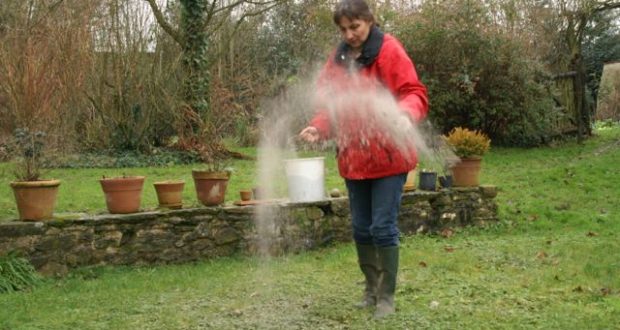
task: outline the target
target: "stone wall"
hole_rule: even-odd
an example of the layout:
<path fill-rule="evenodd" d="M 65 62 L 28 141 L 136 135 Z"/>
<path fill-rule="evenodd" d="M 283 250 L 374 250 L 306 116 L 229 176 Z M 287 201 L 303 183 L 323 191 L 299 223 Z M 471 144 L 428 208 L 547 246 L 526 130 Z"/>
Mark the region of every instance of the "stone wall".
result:
<path fill-rule="evenodd" d="M 334 242 L 351 241 L 351 234 L 348 198 L 335 198 L 313 203 L 277 204 L 262 206 L 199 208 L 117 215 L 84 216 L 79 218 L 41 222 L 21 222 L 17 221 L 0 223 L 0 256 L 12 251 L 17 251 L 29 259 L 38 270 L 45 274 L 64 274 L 71 268 L 89 265 L 140 265 L 162 263 L 178 263 L 230 255 L 235 253 L 252 254 L 266 251 L 273 254 L 291 253 L 315 248 Z M 451 227 L 480 224 L 497 220 L 496 189 L 492 185 L 475 188 L 457 188 L 435 192 L 411 192 L 403 194 L 399 226 L 404 235 L 440 230 Z"/>

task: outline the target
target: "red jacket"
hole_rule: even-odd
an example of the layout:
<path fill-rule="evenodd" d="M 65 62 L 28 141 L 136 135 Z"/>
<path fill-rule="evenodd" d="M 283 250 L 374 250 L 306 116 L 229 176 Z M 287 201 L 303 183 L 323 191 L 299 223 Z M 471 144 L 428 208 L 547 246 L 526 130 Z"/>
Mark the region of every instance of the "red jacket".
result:
<path fill-rule="evenodd" d="M 324 106 L 310 122 L 310 126 L 316 127 L 322 139 L 335 138 L 338 150 L 338 164 L 340 175 L 347 179 L 372 179 L 405 173 L 416 167 L 417 157 L 414 146 L 410 145 L 406 148 L 397 148 L 397 143 L 381 123 L 387 117 L 367 109 L 393 108 L 408 114 L 400 118 L 387 113 L 392 120 L 410 120 L 416 123 L 427 115 L 428 103 L 426 87 L 419 81 L 413 63 L 398 40 L 374 27 L 371 31 L 360 56 L 355 63 L 357 75 L 352 75 L 343 57 L 347 46 L 343 43 L 329 59 L 322 70 L 318 83 L 319 87 L 318 102 Z M 392 97 L 384 98 L 379 97 L 382 88 L 388 90 Z M 394 106 L 389 108 L 390 101 Z"/>

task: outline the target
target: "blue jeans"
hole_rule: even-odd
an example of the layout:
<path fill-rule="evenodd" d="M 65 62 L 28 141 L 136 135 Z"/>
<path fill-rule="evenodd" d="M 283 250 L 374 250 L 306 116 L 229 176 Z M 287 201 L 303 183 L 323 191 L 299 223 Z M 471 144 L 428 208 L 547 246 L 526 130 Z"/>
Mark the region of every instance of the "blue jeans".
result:
<path fill-rule="evenodd" d="M 375 179 L 355 180 L 345 180 L 348 191 L 352 218 L 353 236 L 356 243 L 360 244 L 369 245 L 373 244 L 379 247 L 397 246 L 399 243 L 399 231 L 397 227 L 397 220 L 400 207 L 403 188 L 407 173 Z"/>

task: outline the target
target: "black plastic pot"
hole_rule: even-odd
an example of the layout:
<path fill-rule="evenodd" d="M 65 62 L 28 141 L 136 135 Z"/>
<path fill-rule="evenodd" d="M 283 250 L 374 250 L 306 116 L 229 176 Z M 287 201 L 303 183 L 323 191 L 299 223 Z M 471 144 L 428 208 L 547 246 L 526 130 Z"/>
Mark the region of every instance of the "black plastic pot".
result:
<path fill-rule="evenodd" d="M 442 188 L 451 188 L 452 186 L 452 177 L 451 175 L 448 175 L 444 176 L 439 176 L 439 183 Z"/>
<path fill-rule="evenodd" d="M 420 172 L 419 179 L 419 183 L 418 187 L 420 190 L 431 191 L 435 191 L 437 187 L 436 185 L 437 179 L 437 173 L 435 172 Z"/>

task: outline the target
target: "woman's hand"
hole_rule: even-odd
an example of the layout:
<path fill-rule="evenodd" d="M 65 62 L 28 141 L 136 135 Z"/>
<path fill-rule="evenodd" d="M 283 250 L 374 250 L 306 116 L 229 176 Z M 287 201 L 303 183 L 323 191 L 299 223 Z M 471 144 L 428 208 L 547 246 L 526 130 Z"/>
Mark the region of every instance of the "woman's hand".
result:
<path fill-rule="evenodd" d="M 300 138 L 307 142 L 313 143 L 318 141 L 319 139 L 319 133 L 316 127 L 312 126 L 309 126 L 305 128 L 298 134 Z"/>

